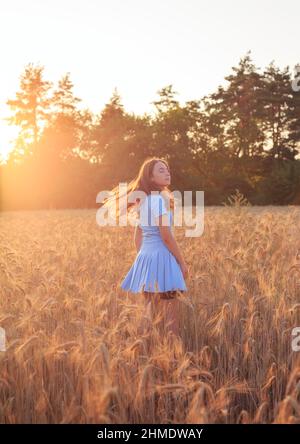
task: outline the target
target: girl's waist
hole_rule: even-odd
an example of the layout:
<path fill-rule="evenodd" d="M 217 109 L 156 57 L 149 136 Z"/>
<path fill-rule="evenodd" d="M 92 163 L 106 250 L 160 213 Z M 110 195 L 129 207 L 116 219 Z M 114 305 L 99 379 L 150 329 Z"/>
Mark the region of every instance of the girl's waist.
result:
<path fill-rule="evenodd" d="M 142 239 L 142 245 L 144 245 L 144 246 L 157 244 L 158 245 L 165 245 L 163 240 L 160 235 L 155 236 L 151 235 L 153 236 L 143 236 Z"/>

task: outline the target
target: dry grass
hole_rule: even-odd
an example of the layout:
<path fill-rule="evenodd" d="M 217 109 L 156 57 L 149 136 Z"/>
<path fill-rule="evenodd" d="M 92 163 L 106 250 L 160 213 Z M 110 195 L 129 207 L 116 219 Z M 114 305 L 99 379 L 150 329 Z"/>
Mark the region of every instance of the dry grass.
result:
<path fill-rule="evenodd" d="M 186 301 L 181 304 L 181 339 L 170 344 L 165 337 L 161 338 L 155 328 L 149 337 L 138 334 L 143 306 L 141 295 L 127 294 L 118 287 L 135 256 L 132 237 L 133 228 L 96 226 L 95 211 L 46 211 L 1 213 L 0 221 L 0 326 L 5 328 L 7 336 L 7 352 L 0 352 L 0 423 L 233 423 L 300 423 L 300 353 L 291 350 L 291 330 L 300 324 L 300 210 L 294 207 L 282 208 L 209 208 L 205 209 L 205 232 L 201 238 L 185 238 L 183 228 L 176 227 L 176 236 L 190 265 L 189 290 Z M 149 339 L 152 346 L 148 354 Z"/>

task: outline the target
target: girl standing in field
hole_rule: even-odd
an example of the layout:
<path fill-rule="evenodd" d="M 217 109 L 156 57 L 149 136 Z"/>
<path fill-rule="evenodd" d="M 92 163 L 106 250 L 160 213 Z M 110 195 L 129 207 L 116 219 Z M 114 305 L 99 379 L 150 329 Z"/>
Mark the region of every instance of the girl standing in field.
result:
<path fill-rule="evenodd" d="M 137 254 L 134 262 L 121 283 L 121 288 L 132 293 L 142 293 L 144 297 L 146 318 L 152 322 L 155 314 L 162 310 L 164 320 L 173 334 L 178 335 L 178 302 L 177 295 L 187 290 L 185 279 L 188 275 L 188 268 L 172 232 L 172 228 L 174 201 L 172 194 L 168 187 L 171 180 L 169 165 L 165 159 L 153 157 L 145 160 L 141 167 L 137 177 L 128 184 L 127 195 L 134 191 L 144 191 L 144 198 L 138 199 L 138 204 L 127 202 L 126 212 L 132 207 L 136 207 L 140 222 L 135 228 L 134 238 Z M 118 195 L 116 188 L 112 191 Z"/>

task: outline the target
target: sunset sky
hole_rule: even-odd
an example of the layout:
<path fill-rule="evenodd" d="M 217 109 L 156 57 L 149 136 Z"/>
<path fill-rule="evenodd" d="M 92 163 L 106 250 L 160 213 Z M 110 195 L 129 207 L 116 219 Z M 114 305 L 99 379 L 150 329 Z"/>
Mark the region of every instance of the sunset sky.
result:
<path fill-rule="evenodd" d="M 156 98 L 157 91 L 171 82 L 181 103 L 187 100 L 200 98 L 216 90 L 219 84 L 226 84 L 224 79 L 249 49 L 255 65 L 263 69 L 273 60 L 282 68 L 289 65 L 292 70 L 300 60 L 299 26 L 300 6 L 299 0 L 253 0 L 249 1 L 229 0 L 84 0 L 8 0 L 1 0 L 0 7 L 1 70 L 0 95 L 0 119 L 11 114 L 4 102 L 9 98 L 14 98 L 19 85 L 19 77 L 28 62 L 37 63 L 45 66 L 45 79 L 55 82 L 66 72 L 70 72 L 75 94 L 82 99 L 81 107 L 88 107 L 95 112 L 99 112 L 112 95 L 113 89 L 117 87 L 126 109 L 140 114 L 153 111 L 155 107 L 149 103 Z M 4 155 L 8 148 L 8 141 L 16 133 L 1 120 L 0 135 L 0 154 Z"/>

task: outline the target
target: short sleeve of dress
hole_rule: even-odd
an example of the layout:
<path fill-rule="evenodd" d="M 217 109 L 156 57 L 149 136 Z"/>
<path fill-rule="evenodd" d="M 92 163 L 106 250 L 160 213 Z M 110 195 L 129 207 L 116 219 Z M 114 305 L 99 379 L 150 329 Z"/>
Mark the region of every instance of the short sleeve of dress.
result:
<path fill-rule="evenodd" d="M 155 220 L 157 217 L 168 213 L 164 199 L 161 195 L 153 195 L 155 196 L 151 196 L 151 211 Z"/>

